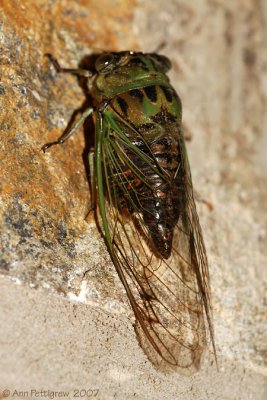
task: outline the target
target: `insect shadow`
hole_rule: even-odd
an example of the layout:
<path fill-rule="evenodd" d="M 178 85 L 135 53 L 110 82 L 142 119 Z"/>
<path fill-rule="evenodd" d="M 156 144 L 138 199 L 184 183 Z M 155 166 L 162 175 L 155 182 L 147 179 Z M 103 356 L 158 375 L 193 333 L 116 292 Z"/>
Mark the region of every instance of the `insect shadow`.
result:
<path fill-rule="evenodd" d="M 46 55 L 58 74 L 63 73 L 71 74 L 77 77 L 78 84 L 82 90 L 84 95 L 84 100 L 81 106 L 74 111 L 61 135 L 55 142 L 49 143 L 43 146 L 44 151 L 52 145 L 63 143 L 62 139 L 65 138 L 74 126 L 79 117 L 88 109 L 93 108 L 93 100 L 88 87 L 88 77 L 96 73 L 95 66 L 95 62 L 99 55 L 99 53 L 94 53 L 89 55 L 84 56 L 78 65 L 77 69 L 63 68 L 51 54 L 46 54 Z M 83 132 L 85 141 L 85 145 L 82 156 L 84 166 L 89 189 L 92 198 L 94 193 L 93 184 L 93 180 L 94 172 L 89 160 L 89 154 L 93 152 L 95 145 L 95 129 L 92 116 L 90 115 L 83 121 Z M 94 209 L 94 204 L 90 207 L 88 213 Z M 88 72 L 88 76 L 84 76 L 86 71 Z"/>
<path fill-rule="evenodd" d="M 95 206 L 93 196 L 94 191 L 93 184 L 93 177 L 94 171 L 92 171 L 92 166 L 89 161 L 89 155 L 93 150 L 95 146 L 95 128 L 92 116 L 89 116 L 84 122 L 83 126 L 83 130 L 85 145 L 82 155 L 82 157 L 86 173 L 86 176 L 92 200 L 91 209 L 88 210 L 89 213 Z M 78 83 L 84 93 L 85 99 L 80 109 L 76 110 L 73 114 L 67 126 L 66 130 L 71 129 L 78 114 L 83 112 L 87 109 L 93 107 L 93 100 L 90 93 L 88 86 L 88 79 L 82 76 L 78 76 Z M 95 74 L 95 62 L 99 54 L 92 54 L 84 57 L 82 59 L 78 65 L 78 67 L 84 70 L 88 70 Z"/>

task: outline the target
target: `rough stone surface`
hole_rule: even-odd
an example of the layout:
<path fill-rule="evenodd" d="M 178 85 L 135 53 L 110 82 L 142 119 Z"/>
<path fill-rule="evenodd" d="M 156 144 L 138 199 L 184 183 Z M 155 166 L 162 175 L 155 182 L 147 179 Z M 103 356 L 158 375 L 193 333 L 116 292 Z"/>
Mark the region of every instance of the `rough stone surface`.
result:
<path fill-rule="evenodd" d="M 19 2 L 11 0 L 0 3 L 0 214 L 0 391 L 6 389 L 24 391 L 36 390 L 69 391 L 69 398 L 74 397 L 74 390 L 99 390 L 95 399 L 211 399 L 230 400 L 265 399 L 267 346 L 266 327 L 266 285 L 267 241 L 266 210 L 267 157 L 266 82 L 267 6 L 265 1 L 249 0 L 190 0 L 154 1 L 60 0 Z M 50 52 L 65 66 L 75 67 L 89 54 L 99 49 L 154 51 L 164 40 L 166 44 L 162 52 L 172 59 L 173 69 L 170 75 L 174 86 L 182 99 L 185 128 L 193 136 L 188 148 L 195 187 L 202 197 L 212 202 L 214 210 L 210 211 L 203 204 L 198 206 L 209 257 L 214 310 L 214 319 L 220 369 L 218 373 L 207 356 L 199 373 L 189 378 L 173 374 L 165 375 L 155 370 L 138 345 L 134 334 L 132 314 L 103 242 L 93 219 L 85 220 L 90 203 L 88 149 L 92 145 L 93 129 L 90 125 L 62 146 L 55 147 L 45 155 L 40 149 L 43 144 L 58 137 L 70 122 L 73 112 L 82 106 L 85 96 L 75 77 L 57 75 L 44 54 Z"/>

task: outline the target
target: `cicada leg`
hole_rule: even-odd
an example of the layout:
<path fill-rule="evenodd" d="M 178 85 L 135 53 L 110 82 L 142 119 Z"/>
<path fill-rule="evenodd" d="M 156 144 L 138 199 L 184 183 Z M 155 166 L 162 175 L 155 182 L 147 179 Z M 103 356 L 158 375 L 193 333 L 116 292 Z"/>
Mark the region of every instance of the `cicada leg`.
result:
<path fill-rule="evenodd" d="M 83 124 L 86 118 L 94 111 L 93 108 L 87 108 L 81 115 L 77 122 L 68 130 L 57 140 L 53 142 L 45 144 L 42 148 L 44 152 L 49 148 L 54 145 L 63 143 L 79 128 L 81 124 Z M 92 73 L 88 70 L 77 68 L 79 69 L 66 68 L 62 68 L 58 62 L 52 55 L 48 53 L 46 55 L 54 66 L 57 72 L 60 73 L 69 73 L 88 78 L 92 76 Z"/>
<path fill-rule="evenodd" d="M 46 55 L 49 59 L 55 68 L 58 73 L 68 73 L 77 75 L 83 77 L 91 77 L 92 75 L 91 71 L 84 69 L 79 68 L 75 69 L 69 68 L 62 68 L 56 59 L 51 54 L 47 53 Z"/>
<path fill-rule="evenodd" d="M 81 115 L 77 122 L 74 125 L 71 129 L 66 131 L 59 139 L 53 142 L 48 143 L 43 146 L 42 147 L 43 152 L 46 152 L 47 149 L 54 145 L 61 144 L 65 142 L 68 138 L 74 134 L 77 130 L 84 122 L 89 115 L 93 113 L 94 109 L 92 108 L 87 108 Z"/>

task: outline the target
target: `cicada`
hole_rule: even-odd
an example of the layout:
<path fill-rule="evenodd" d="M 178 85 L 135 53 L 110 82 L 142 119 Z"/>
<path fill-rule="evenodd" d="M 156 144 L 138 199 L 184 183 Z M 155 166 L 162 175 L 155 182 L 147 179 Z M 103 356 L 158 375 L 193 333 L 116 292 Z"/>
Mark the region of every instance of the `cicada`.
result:
<path fill-rule="evenodd" d="M 197 370 L 209 335 L 215 354 L 207 257 L 195 204 L 190 169 L 182 129 L 182 109 L 181 102 L 166 73 L 172 67 L 169 59 L 162 55 L 129 51 L 109 52 L 98 55 L 92 70 L 72 69 L 61 68 L 55 59 L 49 55 L 58 72 L 70 72 L 86 77 L 93 104 L 85 110 L 74 127 L 55 142 L 45 145 L 44 150 L 54 144 L 63 143 L 85 120 L 89 115 L 93 114 L 95 129 L 94 167 L 98 212 L 101 216 L 101 227 L 110 256 L 128 297 L 136 319 L 135 327 L 139 341 L 151 361 L 159 367 L 169 367 L 184 370 Z"/>

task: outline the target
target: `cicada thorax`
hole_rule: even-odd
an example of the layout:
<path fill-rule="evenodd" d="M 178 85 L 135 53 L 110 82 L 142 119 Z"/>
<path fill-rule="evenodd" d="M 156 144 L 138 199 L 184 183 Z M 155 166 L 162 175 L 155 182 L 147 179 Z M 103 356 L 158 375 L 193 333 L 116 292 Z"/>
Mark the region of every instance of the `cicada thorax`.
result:
<path fill-rule="evenodd" d="M 131 196 L 132 203 L 125 198 L 123 204 L 127 204 L 130 212 L 138 212 L 142 214 L 143 223 L 148 230 L 153 251 L 161 257 L 168 259 L 171 253 L 174 227 L 177 223 L 180 212 L 179 204 L 183 196 L 181 192 L 183 186 L 181 182 L 183 178 L 181 164 L 181 145 L 179 139 L 180 131 L 181 106 L 179 98 L 171 86 L 153 85 L 142 88 L 133 89 L 114 97 L 110 102 L 109 111 L 122 117 L 118 123 L 134 147 L 126 146 L 124 150 L 134 169 L 129 168 L 129 163 L 125 164 L 122 160 L 121 167 L 127 179 L 127 196 Z M 139 178 L 136 170 L 141 172 L 145 179 Z M 136 148 L 146 157 L 140 157 L 136 152 Z M 111 133 L 116 141 L 116 131 Z M 130 206 L 134 203 L 134 207 Z"/>

